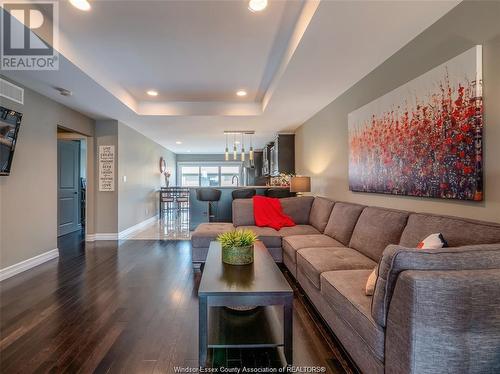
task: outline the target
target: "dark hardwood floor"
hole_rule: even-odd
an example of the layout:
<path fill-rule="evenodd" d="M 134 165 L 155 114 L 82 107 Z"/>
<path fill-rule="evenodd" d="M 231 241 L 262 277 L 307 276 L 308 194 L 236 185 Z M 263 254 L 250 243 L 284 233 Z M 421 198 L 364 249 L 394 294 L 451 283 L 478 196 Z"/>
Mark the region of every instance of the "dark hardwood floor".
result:
<path fill-rule="evenodd" d="M 190 241 L 139 241 L 83 243 L 80 235 L 71 234 L 59 239 L 60 257 L 0 283 L 0 373 L 82 372 L 113 373 L 117 372 L 138 373 L 172 373 L 175 366 L 198 366 L 197 319 L 198 307 L 197 290 L 202 273 L 191 270 Z M 294 303 L 294 365 L 324 366 L 330 374 L 344 372 L 336 358 L 337 354 L 316 324 L 303 300 L 298 296 Z"/>

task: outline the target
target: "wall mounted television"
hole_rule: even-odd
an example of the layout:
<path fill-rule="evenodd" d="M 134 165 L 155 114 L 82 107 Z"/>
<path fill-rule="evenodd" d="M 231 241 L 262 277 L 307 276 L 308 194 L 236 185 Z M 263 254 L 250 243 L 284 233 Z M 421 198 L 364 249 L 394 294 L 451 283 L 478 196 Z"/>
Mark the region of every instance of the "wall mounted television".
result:
<path fill-rule="evenodd" d="M 16 145 L 19 129 L 21 124 L 22 114 L 4 107 L 0 106 L 0 175 L 9 175 L 10 173 L 12 162 Z"/>

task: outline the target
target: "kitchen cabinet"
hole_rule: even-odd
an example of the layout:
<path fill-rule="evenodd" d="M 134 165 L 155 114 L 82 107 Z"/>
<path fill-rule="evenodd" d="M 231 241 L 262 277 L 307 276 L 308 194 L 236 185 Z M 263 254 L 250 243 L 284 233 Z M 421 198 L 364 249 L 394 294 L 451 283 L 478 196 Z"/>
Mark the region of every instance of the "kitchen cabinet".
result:
<path fill-rule="evenodd" d="M 269 146 L 269 175 L 276 176 L 281 173 L 294 174 L 295 172 L 295 153 L 294 134 L 278 134 L 276 137 L 274 142 Z"/>

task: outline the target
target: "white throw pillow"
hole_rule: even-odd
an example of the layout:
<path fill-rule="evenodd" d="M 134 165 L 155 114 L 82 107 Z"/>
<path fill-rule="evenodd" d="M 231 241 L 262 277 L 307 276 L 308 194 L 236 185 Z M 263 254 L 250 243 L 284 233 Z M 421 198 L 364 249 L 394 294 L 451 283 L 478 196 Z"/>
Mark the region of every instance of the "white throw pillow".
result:
<path fill-rule="evenodd" d="M 434 233 L 436 234 L 432 234 L 427 237 L 417 245 L 417 248 L 422 249 L 439 249 L 445 247 L 447 247 L 447 243 L 442 234 L 440 233 Z"/>
<path fill-rule="evenodd" d="M 417 249 L 438 249 L 449 246 L 441 233 L 436 233 L 430 235 L 427 237 L 417 245 Z M 378 276 L 378 267 L 377 265 L 370 275 L 367 281 L 365 289 L 365 294 L 368 296 L 373 296 Z"/>

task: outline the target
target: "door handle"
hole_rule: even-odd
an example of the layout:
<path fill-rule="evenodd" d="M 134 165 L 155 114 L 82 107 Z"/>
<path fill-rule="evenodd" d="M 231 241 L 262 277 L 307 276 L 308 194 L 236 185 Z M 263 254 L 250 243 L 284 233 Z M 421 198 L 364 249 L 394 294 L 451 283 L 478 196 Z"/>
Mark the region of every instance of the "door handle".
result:
<path fill-rule="evenodd" d="M 74 192 L 75 195 L 79 193 L 78 192 Z"/>

